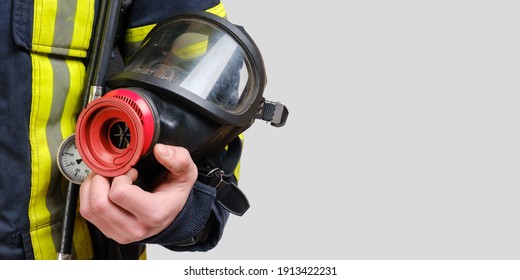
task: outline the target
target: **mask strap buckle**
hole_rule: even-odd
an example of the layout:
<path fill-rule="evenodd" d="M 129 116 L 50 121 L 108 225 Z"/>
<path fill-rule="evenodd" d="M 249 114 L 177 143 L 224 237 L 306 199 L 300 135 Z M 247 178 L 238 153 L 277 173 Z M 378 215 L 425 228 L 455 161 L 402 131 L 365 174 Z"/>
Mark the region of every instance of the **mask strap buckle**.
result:
<path fill-rule="evenodd" d="M 248 199 L 238 186 L 233 172 L 237 165 L 241 154 L 241 141 L 238 137 L 229 144 L 227 154 L 221 162 L 221 166 L 212 168 L 208 167 L 204 168 L 199 168 L 199 172 L 198 181 L 210 186 L 213 186 L 216 190 L 216 199 L 218 203 L 228 211 L 234 215 L 241 216 L 249 209 L 250 205 Z M 207 172 L 203 172 L 206 170 L 210 170 Z"/>
<path fill-rule="evenodd" d="M 215 186 L 214 186 L 218 194 L 219 189 L 222 184 L 223 181 L 224 183 L 224 178 L 225 174 L 223 170 L 217 167 L 209 171 L 205 176 L 207 178 L 213 177 L 217 179 L 218 181 Z M 213 181 L 215 181 L 214 179 Z"/>
<path fill-rule="evenodd" d="M 264 121 L 270 122 L 272 126 L 276 127 L 280 127 L 284 126 L 288 117 L 289 112 L 286 106 L 279 102 L 268 101 L 263 98 L 259 111 L 255 119 L 265 120 Z"/>

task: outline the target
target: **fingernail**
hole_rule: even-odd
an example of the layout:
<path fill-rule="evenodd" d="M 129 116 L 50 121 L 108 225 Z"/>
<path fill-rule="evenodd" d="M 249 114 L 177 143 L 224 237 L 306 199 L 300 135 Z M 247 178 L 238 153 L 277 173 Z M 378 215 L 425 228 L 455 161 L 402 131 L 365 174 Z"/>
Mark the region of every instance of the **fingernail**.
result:
<path fill-rule="evenodd" d="M 164 157 L 167 158 L 171 156 L 171 152 L 169 148 L 166 145 L 158 143 L 157 145 L 156 143 L 156 148 L 159 153 Z"/>

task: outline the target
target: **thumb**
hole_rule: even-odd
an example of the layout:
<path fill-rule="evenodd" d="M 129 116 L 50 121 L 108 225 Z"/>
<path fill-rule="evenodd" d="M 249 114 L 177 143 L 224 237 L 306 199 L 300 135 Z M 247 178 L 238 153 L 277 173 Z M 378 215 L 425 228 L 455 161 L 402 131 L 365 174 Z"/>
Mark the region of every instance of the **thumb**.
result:
<path fill-rule="evenodd" d="M 182 147 L 166 145 L 159 143 L 154 146 L 154 154 L 159 163 L 161 164 L 169 170 L 171 174 L 175 175 L 176 178 L 180 180 L 187 179 L 196 178 L 197 174 L 197 169 L 189 153 L 186 149 Z"/>

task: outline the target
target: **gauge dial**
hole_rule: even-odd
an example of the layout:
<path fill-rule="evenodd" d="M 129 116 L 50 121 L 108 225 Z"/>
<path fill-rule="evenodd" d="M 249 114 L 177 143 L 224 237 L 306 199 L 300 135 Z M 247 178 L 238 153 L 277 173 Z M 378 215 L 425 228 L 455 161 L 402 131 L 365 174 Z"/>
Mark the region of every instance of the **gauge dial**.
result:
<path fill-rule="evenodd" d="M 57 161 L 58 159 L 58 166 L 60 171 L 66 179 L 78 185 L 82 183 L 91 171 L 82 159 L 77 148 L 75 141 L 75 134 L 73 134 L 66 138 L 61 144 L 58 150 Z"/>

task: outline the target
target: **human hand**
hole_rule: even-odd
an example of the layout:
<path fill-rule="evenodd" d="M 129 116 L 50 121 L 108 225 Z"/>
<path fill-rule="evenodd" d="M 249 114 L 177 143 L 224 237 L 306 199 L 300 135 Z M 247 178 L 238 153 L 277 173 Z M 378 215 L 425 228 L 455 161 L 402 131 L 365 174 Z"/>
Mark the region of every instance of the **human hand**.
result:
<path fill-rule="evenodd" d="M 170 225 L 185 205 L 188 196 L 197 178 L 197 168 L 187 150 L 181 147 L 169 146 L 161 144 L 156 144 L 153 151 L 156 158 L 169 172 L 152 191 L 148 192 L 133 184 L 137 177 L 137 170 L 133 169 L 123 175 L 110 179 L 94 173 L 90 174 L 80 187 L 80 214 L 99 229 L 108 237 L 121 244 L 125 244 L 141 240 L 157 234 Z"/>

